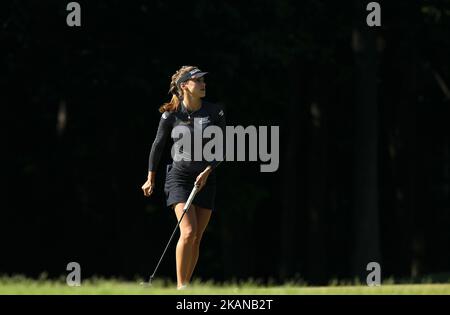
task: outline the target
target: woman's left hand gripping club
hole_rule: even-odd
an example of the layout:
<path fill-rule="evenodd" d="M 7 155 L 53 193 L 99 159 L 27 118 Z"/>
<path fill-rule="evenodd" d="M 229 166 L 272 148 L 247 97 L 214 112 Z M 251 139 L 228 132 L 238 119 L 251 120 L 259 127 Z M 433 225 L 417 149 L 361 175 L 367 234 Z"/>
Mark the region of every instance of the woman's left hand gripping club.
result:
<path fill-rule="evenodd" d="M 199 191 L 203 188 L 207 181 L 209 175 L 212 170 L 210 166 L 208 166 L 205 170 L 198 175 L 196 179 L 195 184 L 197 186 Z"/>

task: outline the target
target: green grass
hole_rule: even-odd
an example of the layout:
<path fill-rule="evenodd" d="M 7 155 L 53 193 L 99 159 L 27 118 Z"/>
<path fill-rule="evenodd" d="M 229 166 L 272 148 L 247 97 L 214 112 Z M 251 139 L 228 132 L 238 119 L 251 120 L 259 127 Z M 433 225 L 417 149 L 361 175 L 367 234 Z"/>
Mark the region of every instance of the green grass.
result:
<path fill-rule="evenodd" d="M 79 294 L 86 295 L 124 295 L 128 294 L 137 295 L 239 295 L 311 295 L 395 295 L 450 294 L 450 284 L 434 284 L 430 283 L 418 284 L 393 284 L 388 281 L 378 287 L 370 287 L 363 285 L 345 285 L 334 283 L 323 287 L 307 286 L 303 284 L 287 284 L 280 286 L 272 285 L 266 286 L 253 282 L 224 284 L 220 285 L 212 282 L 196 282 L 191 285 L 188 290 L 176 291 L 174 283 L 162 280 L 156 280 L 150 288 L 139 285 L 139 281 L 127 281 L 100 279 L 89 279 L 82 282 L 80 287 L 70 287 L 65 283 L 64 279 L 56 280 L 42 279 L 38 280 L 26 278 L 22 276 L 0 277 L 0 295 L 18 295 L 22 294 L 39 295 L 75 295 Z"/>

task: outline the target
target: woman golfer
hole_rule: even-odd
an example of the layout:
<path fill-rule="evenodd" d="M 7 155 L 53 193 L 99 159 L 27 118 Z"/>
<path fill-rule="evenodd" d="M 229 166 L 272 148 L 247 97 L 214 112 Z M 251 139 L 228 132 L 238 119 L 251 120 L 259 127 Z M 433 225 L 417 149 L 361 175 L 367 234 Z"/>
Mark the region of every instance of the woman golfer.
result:
<path fill-rule="evenodd" d="M 177 289 L 184 289 L 189 283 L 199 256 L 199 245 L 213 210 L 216 191 L 216 176 L 214 170 L 221 160 L 206 161 L 203 156 L 203 146 L 211 139 L 202 137 L 200 146 L 195 144 L 194 131 L 202 133 L 205 128 L 212 125 L 220 127 L 225 139 L 225 116 L 223 111 L 218 105 L 203 101 L 206 85 L 204 79 L 206 73 L 193 66 L 184 66 L 172 76 L 169 93 L 173 95 L 171 101 L 161 106 L 159 110 L 162 114 L 155 139 L 152 146 L 149 158 L 148 178 L 142 187 L 145 196 L 150 196 L 155 186 L 156 171 L 167 139 L 173 136 L 174 145 L 172 149 L 173 163 L 167 166 L 166 180 L 164 188 L 167 206 L 174 208 L 178 221 L 182 217 L 184 206 L 194 185 L 199 186 L 199 191 L 180 224 L 180 237 L 177 244 L 176 253 Z M 184 137 L 190 137 L 190 145 L 182 145 Z"/>

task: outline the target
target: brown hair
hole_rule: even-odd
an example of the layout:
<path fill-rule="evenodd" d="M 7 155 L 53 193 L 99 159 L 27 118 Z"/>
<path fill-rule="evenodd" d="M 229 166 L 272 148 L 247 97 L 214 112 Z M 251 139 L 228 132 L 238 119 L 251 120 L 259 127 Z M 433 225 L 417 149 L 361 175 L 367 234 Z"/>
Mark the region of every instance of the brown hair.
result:
<path fill-rule="evenodd" d="M 194 66 L 182 66 L 176 73 L 172 75 L 169 92 L 173 95 L 170 101 L 165 103 L 159 108 L 159 112 L 164 113 L 162 112 L 168 111 L 170 112 L 178 109 L 180 102 L 183 97 L 183 91 L 178 87 L 176 83 L 179 78 L 185 74 L 193 69 L 198 68 Z"/>

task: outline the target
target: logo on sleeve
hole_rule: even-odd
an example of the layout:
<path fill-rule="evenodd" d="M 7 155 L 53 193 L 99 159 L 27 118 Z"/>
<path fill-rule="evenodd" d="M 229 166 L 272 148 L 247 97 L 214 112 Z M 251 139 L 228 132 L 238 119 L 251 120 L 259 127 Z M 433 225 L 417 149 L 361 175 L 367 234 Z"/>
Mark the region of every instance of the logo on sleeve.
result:
<path fill-rule="evenodd" d="M 220 116 L 220 117 L 224 115 L 223 109 L 222 111 L 221 109 L 218 115 Z"/>

